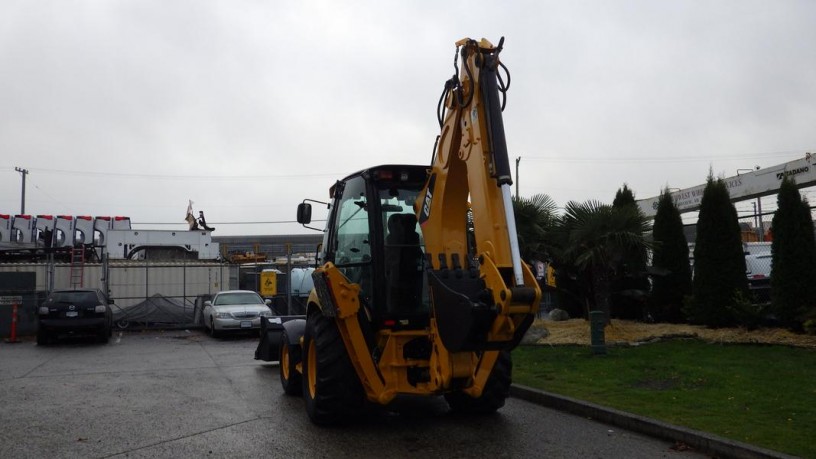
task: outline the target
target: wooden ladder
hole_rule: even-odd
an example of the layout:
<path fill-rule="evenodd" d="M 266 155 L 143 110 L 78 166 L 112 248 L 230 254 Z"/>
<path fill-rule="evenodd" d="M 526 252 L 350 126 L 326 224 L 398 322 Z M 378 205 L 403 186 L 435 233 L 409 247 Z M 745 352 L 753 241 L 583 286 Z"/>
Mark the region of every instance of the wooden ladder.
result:
<path fill-rule="evenodd" d="M 84 248 L 80 247 L 73 247 L 71 254 L 70 283 L 71 288 L 83 287 L 84 257 Z"/>

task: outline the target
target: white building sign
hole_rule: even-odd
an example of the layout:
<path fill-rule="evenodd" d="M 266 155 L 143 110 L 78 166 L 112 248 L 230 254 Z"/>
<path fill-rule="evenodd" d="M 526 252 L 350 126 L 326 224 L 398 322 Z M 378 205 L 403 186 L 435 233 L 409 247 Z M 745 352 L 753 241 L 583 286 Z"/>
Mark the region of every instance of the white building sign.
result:
<path fill-rule="evenodd" d="M 805 158 L 774 166 L 730 177 L 724 179 L 732 201 L 741 201 L 763 196 L 776 194 L 782 181 L 785 176 L 793 178 L 799 188 L 816 185 L 816 155 L 807 154 Z M 705 185 L 699 185 L 694 187 L 672 192 L 671 195 L 681 213 L 694 211 L 699 209 Z M 658 207 L 659 196 L 636 201 L 642 212 L 649 218 L 654 218 Z"/>

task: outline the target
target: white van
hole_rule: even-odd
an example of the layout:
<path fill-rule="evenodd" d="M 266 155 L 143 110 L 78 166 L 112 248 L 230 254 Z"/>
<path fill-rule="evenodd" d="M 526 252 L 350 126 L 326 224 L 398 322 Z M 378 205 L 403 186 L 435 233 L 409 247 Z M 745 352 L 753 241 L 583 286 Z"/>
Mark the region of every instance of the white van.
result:
<path fill-rule="evenodd" d="M 769 250 L 767 253 L 749 254 L 745 255 L 746 269 L 746 275 L 748 279 L 749 289 L 753 292 L 755 296 L 769 299 L 772 255 Z"/>

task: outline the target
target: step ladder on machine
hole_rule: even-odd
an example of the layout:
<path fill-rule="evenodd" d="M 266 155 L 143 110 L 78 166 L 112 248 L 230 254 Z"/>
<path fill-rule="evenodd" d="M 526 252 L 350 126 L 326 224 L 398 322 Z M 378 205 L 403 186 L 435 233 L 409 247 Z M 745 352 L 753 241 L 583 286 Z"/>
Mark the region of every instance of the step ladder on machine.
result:
<path fill-rule="evenodd" d="M 76 247 L 72 249 L 71 255 L 70 282 L 71 288 L 83 287 L 84 256 L 84 248 L 80 247 Z"/>

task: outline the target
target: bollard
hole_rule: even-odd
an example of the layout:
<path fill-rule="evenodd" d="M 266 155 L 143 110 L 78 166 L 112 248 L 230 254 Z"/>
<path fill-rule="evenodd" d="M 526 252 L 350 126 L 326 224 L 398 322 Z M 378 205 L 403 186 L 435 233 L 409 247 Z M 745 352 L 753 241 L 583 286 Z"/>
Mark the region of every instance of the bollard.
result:
<path fill-rule="evenodd" d="M 12 313 L 11 324 L 10 337 L 4 341 L 8 343 L 18 343 L 19 341 L 16 336 L 18 316 L 18 304 L 14 303 L 12 306 Z"/>
<path fill-rule="evenodd" d="M 604 311 L 589 311 L 590 321 L 591 347 L 593 354 L 598 355 L 606 354 L 604 330 L 606 323 Z"/>

